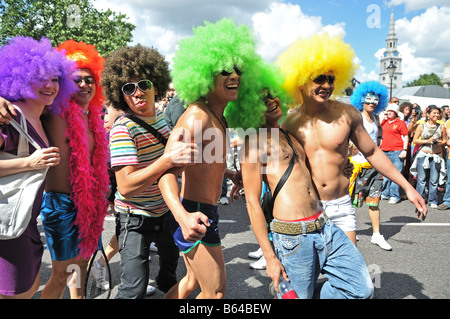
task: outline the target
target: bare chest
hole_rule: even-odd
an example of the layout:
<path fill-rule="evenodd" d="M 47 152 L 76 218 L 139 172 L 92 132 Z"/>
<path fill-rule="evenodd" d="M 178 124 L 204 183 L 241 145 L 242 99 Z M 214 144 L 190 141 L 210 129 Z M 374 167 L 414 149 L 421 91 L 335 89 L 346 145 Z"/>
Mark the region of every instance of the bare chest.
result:
<path fill-rule="evenodd" d="M 299 129 L 298 134 L 299 139 L 302 144 L 303 145 L 308 156 L 312 152 L 323 150 L 323 151 L 334 152 L 340 152 L 343 150 L 347 151 L 351 129 L 351 126 L 344 121 L 339 121 L 328 123 L 321 121 L 315 121 L 307 124 Z"/>

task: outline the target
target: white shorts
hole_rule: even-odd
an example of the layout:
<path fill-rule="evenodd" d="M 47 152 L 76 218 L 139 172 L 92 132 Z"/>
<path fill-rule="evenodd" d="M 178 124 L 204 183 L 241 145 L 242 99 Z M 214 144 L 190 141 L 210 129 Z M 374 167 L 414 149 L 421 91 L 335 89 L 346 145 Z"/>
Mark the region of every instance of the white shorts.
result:
<path fill-rule="evenodd" d="M 320 201 L 322 207 L 322 211 L 325 212 L 329 219 L 345 232 L 356 231 L 356 219 L 355 210 L 351 203 L 350 195 L 346 195 L 341 198 L 329 201 Z"/>

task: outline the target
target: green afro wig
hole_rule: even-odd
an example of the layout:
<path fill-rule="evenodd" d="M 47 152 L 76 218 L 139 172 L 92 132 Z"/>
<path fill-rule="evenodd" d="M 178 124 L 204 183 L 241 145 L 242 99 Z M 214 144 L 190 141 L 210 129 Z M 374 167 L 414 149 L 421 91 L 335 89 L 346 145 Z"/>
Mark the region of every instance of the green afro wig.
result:
<path fill-rule="evenodd" d="M 249 27 L 245 25 L 237 26 L 231 19 L 225 18 L 213 24 L 205 21 L 205 25 L 193 29 L 194 35 L 179 42 L 179 47 L 173 59 L 174 64 L 172 72 L 173 82 L 178 95 L 186 107 L 192 103 L 207 95 L 209 91 L 214 88 L 214 78 L 223 71 L 232 71 L 234 66 L 238 66 L 245 74 L 247 63 L 257 57 L 255 39 Z"/>
<path fill-rule="evenodd" d="M 353 50 L 350 45 L 343 42 L 341 38 L 324 33 L 314 35 L 308 39 L 300 38 L 295 42 L 284 52 L 279 57 L 276 62 L 286 76 L 286 80 L 284 87 L 295 103 L 292 107 L 295 107 L 303 103 L 301 95 L 298 90 L 298 87 L 302 86 L 322 74 L 332 71 L 336 78 L 334 96 L 340 96 L 344 93 L 345 89 L 351 86 L 351 81 L 358 67 L 353 62 L 355 55 Z"/>
<path fill-rule="evenodd" d="M 287 115 L 288 107 L 291 101 L 287 93 L 283 88 L 284 79 L 278 67 L 273 64 L 269 64 L 260 58 L 247 65 L 245 72 L 242 76 L 237 100 L 229 103 L 224 114 L 230 127 L 236 129 L 241 127 L 244 131 L 250 128 L 258 129 L 266 123 L 265 114 L 267 108 L 264 101 L 268 89 L 272 96 L 280 99 L 283 115 Z"/>

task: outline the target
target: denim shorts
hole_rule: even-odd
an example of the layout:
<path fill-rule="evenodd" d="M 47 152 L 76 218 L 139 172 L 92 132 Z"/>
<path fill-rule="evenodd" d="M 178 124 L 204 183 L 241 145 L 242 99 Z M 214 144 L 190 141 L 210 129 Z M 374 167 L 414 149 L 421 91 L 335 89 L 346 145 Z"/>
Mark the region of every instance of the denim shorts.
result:
<path fill-rule="evenodd" d="M 80 242 L 78 228 L 75 224 L 77 213 L 74 203 L 71 200 L 69 194 L 48 192 L 50 193 L 44 193 L 41 208 L 41 216 L 42 224 L 45 234 L 47 247 L 50 253 L 52 260 L 57 261 L 66 261 L 79 255 L 79 248 L 78 246 Z"/>
<path fill-rule="evenodd" d="M 221 245 L 218 227 L 219 217 L 217 206 L 209 204 L 201 203 L 185 199 L 182 199 L 182 204 L 186 211 L 191 212 L 197 212 L 199 211 L 206 215 L 209 219 L 210 227 L 207 227 L 207 231 L 204 237 L 200 240 L 194 243 L 185 240 L 180 227 L 178 223 L 175 219 L 171 213 L 170 220 L 170 228 L 174 238 L 175 242 L 181 251 L 186 254 L 194 248 L 201 243 L 202 244 L 208 246 L 217 246 Z"/>
<path fill-rule="evenodd" d="M 325 299 L 365 299 L 373 297 L 374 287 L 365 262 L 359 250 L 341 229 L 328 219 L 321 230 L 299 235 L 287 235 L 273 232 L 273 240 L 275 251 L 287 274 L 296 292 L 300 299 L 320 298 Z M 322 273 L 328 280 L 323 283 L 316 285 L 318 277 Z"/>

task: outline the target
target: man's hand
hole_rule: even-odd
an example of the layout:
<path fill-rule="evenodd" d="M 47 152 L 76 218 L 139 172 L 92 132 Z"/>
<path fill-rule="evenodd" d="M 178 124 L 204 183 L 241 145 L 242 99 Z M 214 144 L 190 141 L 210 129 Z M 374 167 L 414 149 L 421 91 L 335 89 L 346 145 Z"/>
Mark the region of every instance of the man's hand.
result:
<path fill-rule="evenodd" d="M 15 116 L 17 116 L 17 114 L 14 107 L 10 102 L 5 99 L 1 97 L 0 98 L 0 125 L 5 124 L 9 124 L 9 120 L 11 120 L 12 119 L 11 114 Z"/>
<path fill-rule="evenodd" d="M 196 164 L 199 154 L 199 148 L 197 144 L 183 141 L 184 137 L 184 128 L 180 128 L 172 132 L 172 134 L 178 134 L 177 138 L 169 147 L 168 151 L 165 155 L 169 157 L 172 161 L 172 162 L 175 167 L 179 167 Z"/>
<path fill-rule="evenodd" d="M 344 167 L 343 173 L 346 178 L 350 179 L 353 173 L 354 166 L 353 163 L 350 162 L 350 160 L 347 160 L 347 162 L 345 166 Z"/>
<path fill-rule="evenodd" d="M 187 213 L 184 217 L 182 221 L 178 221 L 179 225 L 180 225 L 183 236 L 187 241 L 195 243 L 203 238 L 206 233 L 207 229 L 210 225 L 208 217 L 201 212 L 189 213 L 185 212 Z"/>
<path fill-rule="evenodd" d="M 416 209 L 417 218 L 421 218 L 423 222 L 424 221 L 427 215 L 427 208 L 425 202 L 425 201 L 415 189 L 411 186 L 405 192 L 409 200 L 415 205 Z"/>
<path fill-rule="evenodd" d="M 282 276 L 288 281 L 290 280 L 289 279 L 279 259 L 274 256 L 275 257 L 266 259 L 266 271 L 268 275 L 272 280 L 274 284 L 275 291 L 279 294 L 279 280 L 280 276 Z"/>

